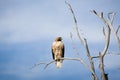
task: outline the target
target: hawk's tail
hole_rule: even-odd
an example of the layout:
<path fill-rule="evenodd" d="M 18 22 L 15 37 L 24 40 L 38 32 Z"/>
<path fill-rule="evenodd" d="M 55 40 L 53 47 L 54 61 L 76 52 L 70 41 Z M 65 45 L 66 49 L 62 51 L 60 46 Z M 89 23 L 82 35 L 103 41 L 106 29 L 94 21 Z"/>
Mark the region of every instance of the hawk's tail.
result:
<path fill-rule="evenodd" d="M 61 61 L 57 61 L 56 64 L 57 68 L 61 68 L 62 66 L 62 62 Z"/>

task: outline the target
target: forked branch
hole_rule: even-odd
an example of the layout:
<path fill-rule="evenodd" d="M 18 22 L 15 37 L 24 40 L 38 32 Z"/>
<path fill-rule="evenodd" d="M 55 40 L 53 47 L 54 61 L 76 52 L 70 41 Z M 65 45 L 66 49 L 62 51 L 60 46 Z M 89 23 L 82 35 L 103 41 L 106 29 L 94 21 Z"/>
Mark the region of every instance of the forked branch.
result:
<path fill-rule="evenodd" d="M 117 33 L 118 33 L 120 27 L 119 25 L 116 31 L 113 26 L 113 22 L 115 14 L 116 13 L 112 13 L 112 21 L 111 18 L 108 18 L 110 26 L 110 28 L 112 31 L 118 44 L 119 50 L 120 48 L 120 39 Z M 110 13 L 109 15 L 111 15 Z"/>
<path fill-rule="evenodd" d="M 110 26 L 112 24 L 114 17 L 112 19 L 110 24 L 104 19 L 104 17 L 103 17 L 103 12 L 99 13 L 96 12 L 95 10 L 91 11 L 100 18 L 105 25 L 106 28 L 106 32 L 103 30 L 103 33 L 105 35 L 105 45 L 103 49 L 102 52 L 99 53 L 99 57 L 98 58 L 100 59 L 100 64 L 99 64 L 100 72 L 101 72 L 101 78 L 102 78 L 102 80 L 108 80 L 108 76 L 106 74 L 104 70 L 104 57 L 106 54 L 108 50 L 109 44 L 110 42 L 111 29 L 110 29 Z M 108 19 L 110 19 L 110 17 L 108 16 Z M 106 33 L 106 34 L 105 34 Z"/>
<path fill-rule="evenodd" d="M 108 47 L 110 42 L 110 34 L 111 34 L 111 29 L 110 29 L 110 25 L 106 22 L 106 20 L 104 19 L 104 17 L 103 17 L 103 12 L 100 13 L 100 14 L 96 12 L 95 10 L 92 11 L 93 13 L 98 16 L 101 20 L 104 23 L 107 30 L 107 32 L 105 32 L 105 30 L 103 30 L 103 33 L 105 35 L 105 40 L 106 42 L 105 42 L 105 45 L 103 51 L 101 52 L 101 54 L 104 57 L 108 49 Z M 101 13 L 102 13 L 102 14 Z M 106 33 L 106 34 L 105 34 Z"/>

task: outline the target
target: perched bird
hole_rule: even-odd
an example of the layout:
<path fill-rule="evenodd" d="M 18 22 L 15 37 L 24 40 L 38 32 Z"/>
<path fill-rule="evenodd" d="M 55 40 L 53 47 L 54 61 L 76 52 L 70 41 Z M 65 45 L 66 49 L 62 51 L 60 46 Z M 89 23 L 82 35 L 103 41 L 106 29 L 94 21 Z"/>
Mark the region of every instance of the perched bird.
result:
<path fill-rule="evenodd" d="M 57 68 L 61 68 L 63 60 L 60 58 L 64 58 L 64 49 L 65 51 L 64 47 L 64 43 L 62 41 L 62 37 L 57 37 L 53 43 L 52 46 L 52 54 L 53 58 L 56 62 L 56 64 Z"/>

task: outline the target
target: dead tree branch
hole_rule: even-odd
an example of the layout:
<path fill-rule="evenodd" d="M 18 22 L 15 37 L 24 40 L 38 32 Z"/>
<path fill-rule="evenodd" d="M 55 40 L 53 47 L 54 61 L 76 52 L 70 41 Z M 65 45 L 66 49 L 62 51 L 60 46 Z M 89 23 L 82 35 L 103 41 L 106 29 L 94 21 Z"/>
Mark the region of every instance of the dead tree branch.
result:
<path fill-rule="evenodd" d="M 102 27 L 103 34 L 105 39 L 106 39 L 106 35 L 104 27 Z"/>
<path fill-rule="evenodd" d="M 100 18 L 103 23 L 104 23 L 107 30 L 106 34 L 107 32 L 107 34 L 105 38 L 106 41 L 105 44 L 103 51 L 101 53 L 103 57 L 104 57 L 108 49 L 109 44 L 110 40 L 110 36 L 111 32 L 110 26 L 106 21 L 103 16 L 103 14 L 101 11 L 102 14 L 98 14 L 95 10 L 91 11 Z M 105 34 L 104 30 L 103 33 L 104 34 Z"/>
<path fill-rule="evenodd" d="M 94 9 L 92 12 L 100 18 L 105 25 L 105 26 L 107 30 L 106 34 L 107 33 L 105 36 L 105 42 L 106 40 L 105 45 L 102 51 L 102 52 L 99 53 L 100 64 L 99 65 L 100 70 L 101 74 L 102 80 L 108 80 L 104 70 L 104 57 L 106 54 L 109 46 L 110 40 L 111 29 L 110 28 L 110 24 L 106 22 L 106 21 L 103 16 L 103 12 L 99 13 L 101 14 L 97 13 Z M 112 18 L 112 20 L 111 25 L 112 23 L 114 18 Z M 104 34 L 105 34 L 104 30 L 103 33 Z M 109 15 L 108 18 L 109 20 Z"/>
<path fill-rule="evenodd" d="M 118 35 L 117 34 L 119 29 L 119 25 L 116 31 L 115 30 L 113 26 L 113 22 L 115 15 L 115 13 L 109 13 L 108 15 L 108 19 L 110 27 L 110 28 L 112 31 L 118 44 L 118 45 L 120 49 L 120 39 Z M 110 16 L 111 16 L 111 17 L 110 18 Z"/>
<path fill-rule="evenodd" d="M 83 41 L 80 35 L 78 28 L 77 21 L 73 10 L 70 4 L 66 1 L 65 2 L 68 6 L 73 16 L 75 24 L 76 32 L 77 35 L 79 39 L 81 44 L 83 44 Z"/>
<path fill-rule="evenodd" d="M 108 51 L 108 54 L 120 55 L 120 52 L 116 52 Z"/>
<path fill-rule="evenodd" d="M 108 13 L 108 18 L 111 24 L 113 24 L 113 22 L 116 14 L 117 13 L 112 12 Z"/>
<path fill-rule="evenodd" d="M 84 45 L 86 50 L 87 56 L 89 60 L 91 67 L 91 68 L 94 72 L 95 73 L 94 63 L 90 54 L 90 52 L 88 46 L 87 41 L 88 40 L 84 39 Z M 97 75 L 92 73 L 92 79 L 94 80 L 98 80 L 98 79 Z"/>
<path fill-rule="evenodd" d="M 120 25 L 119 25 L 116 31 L 117 35 L 120 28 Z"/>
<path fill-rule="evenodd" d="M 89 60 L 91 67 L 90 67 L 92 71 L 91 74 L 92 72 L 92 79 L 94 80 L 98 80 L 98 78 L 95 72 L 94 65 L 94 63 L 90 54 L 89 48 L 88 47 L 87 40 L 84 38 L 83 40 L 81 37 L 78 29 L 77 20 L 75 16 L 74 12 L 70 4 L 66 1 L 65 2 L 68 6 L 73 16 L 75 24 L 75 27 L 76 33 L 79 39 L 81 44 L 85 47 L 87 54 L 87 56 Z"/>
<path fill-rule="evenodd" d="M 54 60 L 53 60 L 49 62 L 42 62 L 34 64 L 35 65 L 30 68 L 31 69 L 32 69 L 40 65 L 45 65 L 44 69 L 45 69 L 51 64 L 56 61 Z"/>
<path fill-rule="evenodd" d="M 71 58 L 65 57 L 67 58 L 61 58 L 61 60 L 72 60 L 81 62 L 88 70 L 90 70 L 93 75 L 95 75 L 94 71 L 90 68 L 92 67 L 88 67 L 90 66 L 88 65 L 80 58 Z M 45 65 L 44 69 L 45 69 L 51 64 L 55 62 L 55 60 L 51 60 L 53 61 L 46 62 L 42 62 L 35 64 L 34 65 L 34 66 L 29 69 L 32 69 L 40 65 Z"/>

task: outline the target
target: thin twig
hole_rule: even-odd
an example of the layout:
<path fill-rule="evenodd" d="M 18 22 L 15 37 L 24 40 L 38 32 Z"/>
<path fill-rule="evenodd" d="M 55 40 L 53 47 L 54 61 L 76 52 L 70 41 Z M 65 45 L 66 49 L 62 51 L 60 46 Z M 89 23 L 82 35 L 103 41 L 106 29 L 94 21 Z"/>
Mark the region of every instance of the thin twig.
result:
<path fill-rule="evenodd" d="M 115 15 L 115 13 L 113 13 L 109 14 L 111 13 L 108 14 L 108 19 L 110 27 L 110 28 L 112 31 L 118 44 L 119 49 L 120 47 L 120 39 L 118 35 L 117 34 L 119 27 L 119 25 L 117 30 L 116 32 L 113 26 L 113 22 Z M 110 16 L 110 15 L 112 14 L 112 19 Z"/>
<path fill-rule="evenodd" d="M 92 59 L 95 58 L 99 58 L 101 56 L 93 56 Z"/>
<path fill-rule="evenodd" d="M 44 69 L 45 69 L 51 64 L 56 61 L 54 60 L 49 62 L 45 65 Z"/>
<path fill-rule="evenodd" d="M 35 64 L 29 69 L 32 69 L 36 67 L 37 66 L 41 65 L 42 64 L 47 64 L 45 63 L 42 62 Z"/>
<path fill-rule="evenodd" d="M 102 27 L 103 34 L 106 40 L 106 35 L 104 27 Z"/>
<path fill-rule="evenodd" d="M 109 13 L 108 14 L 108 19 L 110 20 L 111 24 L 113 24 L 114 18 L 116 14 L 117 13 L 111 12 Z M 110 16 L 111 16 L 111 17 L 110 18 Z"/>
<path fill-rule="evenodd" d="M 46 69 L 48 66 L 49 65 L 53 63 L 54 62 L 56 61 L 54 60 L 53 60 L 49 62 L 42 62 L 34 64 L 35 65 L 30 68 L 31 69 L 32 69 L 40 65 L 45 65 L 44 69 Z"/>
<path fill-rule="evenodd" d="M 76 53 L 77 51 L 77 55 L 80 56 L 80 54 L 77 47 L 76 48 L 75 44 L 73 40 L 72 33 L 70 33 L 71 43 L 72 43 L 73 51 L 74 49 Z"/>
<path fill-rule="evenodd" d="M 116 52 L 108 51 L 108 54 L 120 55 L 120 52 Z"/>
<path fill-rule="evenodd" d="M 120 28 L 120 25 L 119 25 L 116 31 L 116 33 L 117 35 Z"/>

